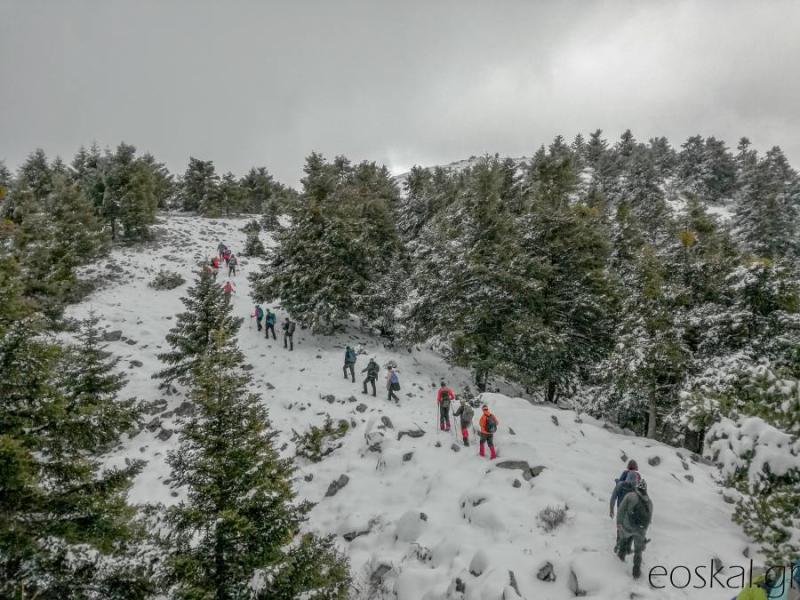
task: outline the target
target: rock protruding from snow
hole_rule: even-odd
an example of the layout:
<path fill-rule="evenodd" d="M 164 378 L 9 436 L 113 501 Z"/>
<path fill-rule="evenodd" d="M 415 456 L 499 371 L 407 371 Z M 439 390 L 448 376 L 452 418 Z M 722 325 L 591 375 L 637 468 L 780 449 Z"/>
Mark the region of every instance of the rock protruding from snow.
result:
<path fill-rule="evenodd" d="M 420 438 L 425 435 L 424 430 L 417 428 L 419 429 L 413 429 L 403 430 L 398 432 L 397 441 L 401 440 L 403 436 L 408 436 L 412 438 Z"/>
<path fill-rule="evenodd" d="M 529 462 L 522 460 L 506 460 L 496 463 L 496 467 L 504 469 L 517 469 L 522 471 L 523 478 L 527 481 L 541 474 L 541 472 L 547 467 L 539 465 L 530 468 Z"/>
<path fill-rule="evenodd" d="M 556 582 L 556 576 L 553 564 L 549 561 L 547 561 L 538 569 L 536 577 L 541 581 L 548 582 Z"/>
<path fill-rule="evenodd" d="M 388 429 L 394 429 L 393 424 L 391 420 L 388 416 L 384 415 L 382 416 L 381 417 L 381 422 L 384 427 Z"/>
<path fill-rule="evenodd" d="M 654 467 L 660 465 L 662 459 L 658 456 L 653 456 L 648 458 L 648 463 L 649 465 Z"/>
<path fill-rule="evenodd" d="M 329 485 L 328 489 L 325 494 L 326 497 L 330 497 L 334 496 L 344 487 L 349 483 L 349 477 L 343 473 L 338 479 L 334 481 Z"/>
<path fill-rule="evenodd" d="M 469 571 L 473 576 L 478 577 L 486 571 L 489 565 L 488 555 L 483 550 L 479 550 L 473 557 L 469 566 Z"/>
<path fill-rule="evenodd" d="M 122 330 L 116 330 L 112 331 L 104 331 L 101 337 L 104 342 L 110 342 L 119 341 L 122 337 Z"/>

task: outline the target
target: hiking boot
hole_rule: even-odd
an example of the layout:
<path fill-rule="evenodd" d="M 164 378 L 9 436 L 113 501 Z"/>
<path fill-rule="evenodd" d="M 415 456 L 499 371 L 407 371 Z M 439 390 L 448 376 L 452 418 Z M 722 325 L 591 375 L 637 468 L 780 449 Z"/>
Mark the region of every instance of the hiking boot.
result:
<path fill-rule="evenodd" d="M 641 576 L 641 570 L 639 565 L 634 565 L 632 573 L 633 578 L 638 580 Z"/>
<path fill-rule="evenodd" d="M 468 438 L 464 438 L 463 441 L 464 446 L 467 447 L 470 445 L 469 442 Z"/>
<path fill-rule="evenodd" d="M 626 557 L 626 553 L 622 550 L 617 550 L 616 553 L 617 557 L 623 562 L 624 562 Z"/>

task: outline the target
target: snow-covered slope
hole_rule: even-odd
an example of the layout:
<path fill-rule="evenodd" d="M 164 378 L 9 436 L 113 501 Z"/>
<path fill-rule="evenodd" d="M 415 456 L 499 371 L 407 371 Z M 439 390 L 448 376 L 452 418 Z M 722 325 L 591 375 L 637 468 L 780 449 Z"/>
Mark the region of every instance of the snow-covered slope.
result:
<path fill-rule="evenodd" d="M 671 588 L 668 577 L 654 580 L 666 589 L 650 589 L 647 574 L 652 566 L 708 565 L 715 555 L 726 565 L 747 563 L 742 553 L 748 543 L 730 519 L 730 510 L 712 479 L 714 468 L 693 460 L 688 453 L 652 441 L 613 433 L 591 418 L 497 394 L 484 395 L 501 422 L 497 438 L 500 457 L 495 463 L 477 456 L 477 447 L 460 448 L 453 433 L 436 432 L 434 390 L 441 378 L 459 390 L 469 380 L 466 372 L 451 368 L 431 351 L 389 352 L 376 339 L 352 326 L 345 335 L 319 338 L 299 329 L 295 335 L 295 352 L 284 351 L 281 341 L 268 341 L 247 321 L 240 331 L 240 346 L 252 365 L 255 384 L 292 456 L 291 432 L 322 424 L 326 414 L 351 421 L 355 425 L 335 452 L 318 464 L 298 462 L 297 487 L 301 495 L 317 503 L 308 526 L 316 531 L 336 533 L 341 547 L 351 558 L 359 598 L 395 597 L 405 600 L 449 598 L 493 599 L 518 597 L 510 586 L 511 571 L 521 596 L 530 600 L 574 598 L 570 574 L 574 571 L 578 587 L 591 598 L 731 598 L 732 590 L 682 590 Z M 117 279 L 72 310 L 73 317 L 93 311 L 124 337 L 108 345 L 120 357 L 130 379 L 124 395 L 154 400 L 162 397 L 151 374 L 161 367 L 155 355 L 167 347 L 164 338 L 175 318 L 197 262 L 213 253 L 220 240 L 237 250 L 243 246 L 242 220 L 210 220 L 169 215 L 163 224 L 161 242 L 145 249 L 116 249 L 107 270 Z M 642 581 L 632 582 L 630 559 L 624 565 L 613 555 L 614 527 L 607 510 L 613 479 L 624 468 L 626 457 L 637 458 L 655 504 Z M 107 458 L 110 464 L 132 456 L 149 461 L 131 492 L 133 502 L 176 502 L 181 494 L 169 486 L 165 455 L 178 441 L 183 393 L 163 397 L 166 404 L 150 425 Z M 361 345 L 366 354 L 359 357 L 357 371 L 365 367 L 369 355 L 381 362 L 396 361 L 401 373 L 400 406 L 388 403 L 380 386 L 377 398 L 361 394 L 361 383 L 352 384 L 341 375 L 345 343 Z M 245 257 L 235 283 L 234 310 L 248 321 L 252 308 L 246 274 L 257 266 Z M 174 291 L 156 291 L 146 286 L 161 266 L 183 273 L 188 282 Z M 549 534 L 536 523 L 540 509 L 566 504 L 568 520 Z M 536 574 L 547 560 L 554 566 L 555 582 L 539 581 Z M 334 495 L 326 496 L 329 486 L 345 474 L 350 481 Z M 525 461 L 538 475 L 519 468 L 502 468 L 504 461 Z M 400 431 L 420 428 L 423 437 L 399 436 Z M 682 586 L 686 576 L 682 573 L 674 582 Z M 280 323 L 285 314 L 276 304 Z"/>

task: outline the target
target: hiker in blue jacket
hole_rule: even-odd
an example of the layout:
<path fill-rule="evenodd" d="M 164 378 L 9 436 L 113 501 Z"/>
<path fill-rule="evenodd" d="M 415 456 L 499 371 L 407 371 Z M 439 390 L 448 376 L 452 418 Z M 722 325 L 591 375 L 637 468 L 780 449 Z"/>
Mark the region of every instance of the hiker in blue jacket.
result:
<path fill-rule="evenodd" d="M 273 340 L 277 339 L 276 338 L 275 329 L 276 319 L 277 321 L 276 314 L 267 308 L 265 316 L 265 336 L 268 340 L 271 331 Z"/>
<path fill-rule="evenodd" d="M 262 322 L 264 315 L 264 311 L 260 305 L 255 305 L 255 314 L 257 326 L 257 331 L 262 331 Z"/>
<path fill-rule="evenodd" d="M 345 380 L 348 378 L 348 368 L 352 378 L 352 382 L 355 383 L 355 375 L 354 368 L 357 358 L 356 353 L 353 348 L 348 345 L 345 352 L 343 371 Z"/>
<path fill-rule="evenodd" d="M 625 494 L 632 489 L 641 478 L 638 469 L 638 465 L 636 461 L 631 459 L 628 463 L 626 470 L 622 472 L 619 478 L 615 480 L 615 486 L 610 501 L 609 514 L 612 519 L 614 516 L 616 506 L 618 508 Z"/>

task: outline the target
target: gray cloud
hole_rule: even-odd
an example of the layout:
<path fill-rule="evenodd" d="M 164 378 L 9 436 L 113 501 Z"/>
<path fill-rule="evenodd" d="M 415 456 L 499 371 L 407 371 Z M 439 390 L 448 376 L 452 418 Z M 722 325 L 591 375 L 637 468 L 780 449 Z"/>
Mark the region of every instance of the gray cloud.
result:
<path fill-rule="evenodd" d="M 220 170 L 241 174 L 252 165 L 266 165 L 280 180 L 297 184 L 305 157 L 311 150 L 381 161 L 398 170 L 415 163 L 436 164 L 486 152 L 513 155 L 529 154 L 557 134 L 568 136 L 601 128 L 613 139 L 629 126 L 640 140 L 664 134 L 677 146 L 692 134 L 716 135 L 733 144 L 745 134 L 762 150 L 778 143 L 794 161 L 800 161 L 800 80 L 795 73 L 800 60 L 800 3 L 794 1 L 558 2 L 505 1 L 393 2 L 376 1 L 262 2 L 0 0 L 0 158 L 13 168 L 36 146 L 69 159 L 80 144 L 116 145 L 121 139 L 153 153 L 175 171 L 183 171 L 189 155 L 214 160 Z"/>

